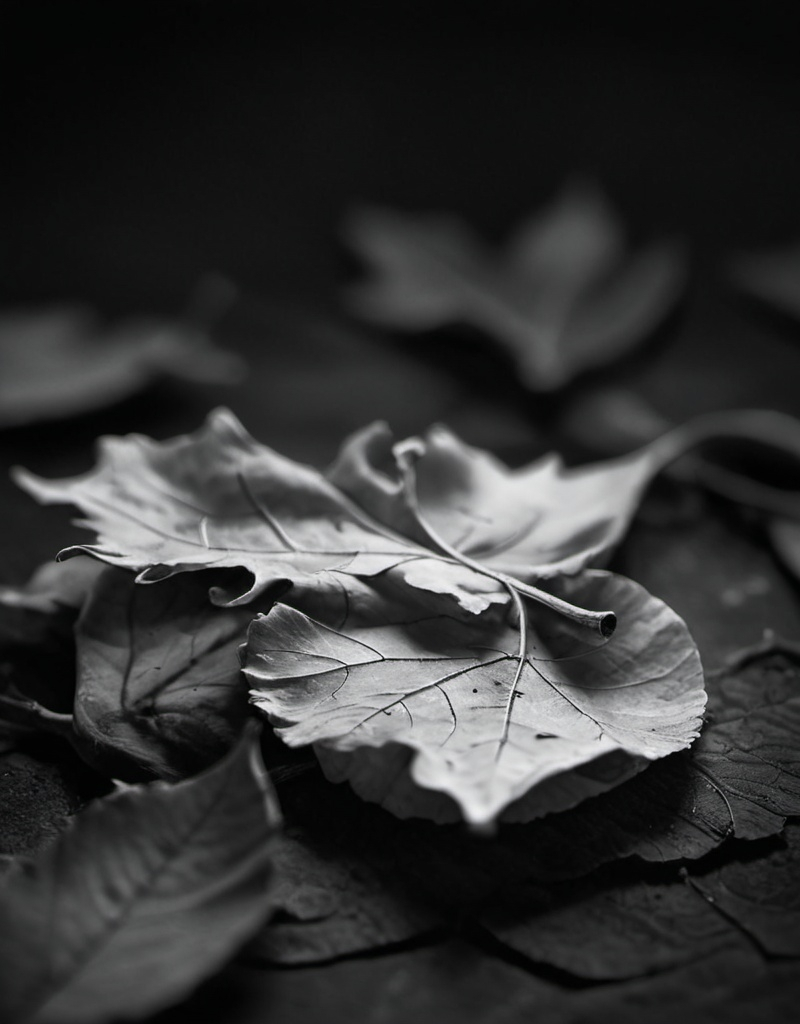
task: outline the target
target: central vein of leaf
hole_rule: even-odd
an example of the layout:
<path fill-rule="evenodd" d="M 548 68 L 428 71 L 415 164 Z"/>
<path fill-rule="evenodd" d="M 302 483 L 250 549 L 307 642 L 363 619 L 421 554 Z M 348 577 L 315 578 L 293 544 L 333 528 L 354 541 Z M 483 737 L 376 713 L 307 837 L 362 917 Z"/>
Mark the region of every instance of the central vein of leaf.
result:
<path fill-rule="evenodd" d="M 418 451 L 407 449 L 395 454 L 408 507 L 418 525 L 433 544 L 451 558 L 471 569 L 504 585 L 516 603 L 521 594 L 580 624 L 588 627 L 609 639 L 616 627 L 616 614 L 612 611 L 591 611 L 572 604 L 549 593 L 475 561 L 449 544 L 423 517 L 417 499 L 412 459 L 419 455 Z"/>

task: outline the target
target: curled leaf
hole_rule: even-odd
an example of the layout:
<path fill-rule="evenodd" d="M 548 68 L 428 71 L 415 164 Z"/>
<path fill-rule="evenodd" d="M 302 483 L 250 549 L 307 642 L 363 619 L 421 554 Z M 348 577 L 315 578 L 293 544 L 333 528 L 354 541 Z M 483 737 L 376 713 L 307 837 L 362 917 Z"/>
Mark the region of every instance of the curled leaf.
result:
<path fill-rule="evenodd" d="M 334 630 L 281 603 L 250 626 L 244 670 L 252 686 L 252 699 L 276 724 L 280 736 L 293 747 L 314 743 L 325 770 L 348 778 L 360 794 L 404 815 L 420 813 L 418 800 L 402 805 L 392 789 L 398 780 L 396 744 L 413 750 L 410 772 L 416 785 L 451 796 L 466 820 L 478 826 L 492 822 L 508 805 L 549 780 L 619 751 L 637 759 L 652 760 L 689 745 L 696 738 L 705 701 L 699 657 L 681 619 L 629 580 L 604 573 L 587 573 L 563 591 L 586 607 L 608 604 L 616 608 L 621 624 L 612 640 L 588 653 L 560 617 L 537 607 L 514 625 L 487 622 L 483 627 L 438 616 L 403 625 Z M 522 812 L 528 818 L 574 803 L 588 793 L 551 785 Z M 368 771 L 359 762 L 362 748 L 368 752 Z"/>
<path fill-rule="evenodd" d="M 362 317 L 388 327 L 414 332 L 462 322 L 473 325 L 509 349 L 524 385 L 534 390 L 550 390 L 561 387 L 579 372 L 614 360 L 643 340 L 657 326 L 678 299 L 685 281 L 685 257 L 680 247 L 673 242 L 660 242 L 629 256 L 619 221 L 597 188 L 586 183 L 572 183 L 546 210 L 518 228 L 502 253 L 490 252 L 457 217 L 443 215 L 411 216 L 379 208 L 358 208 L 345 220 L 344 239 L 365 262 L 371 275 L 348 292 L 349 305 Z"/>
<path fill-rule="evenodd" d="M 417 442 L 419 454 L 414 463 L 417 504 L 423 519 L 450 545 L 484 565 L 526 581 L 575 572 L 587 566 L 601 564 L 624 534 L 646 487 L 665 460 L 660 448 L 653 445 L 622 458 L 575 469 L 566 469 L 559 455 L 551 454 L 517 470 L 510 469 L 489 453 L 467 445 L 443 425 L 429 429 Z M 408 503 L 404 482 L 397 466 L 397 452 L 412 446 L 415 441 L 396 442 L 387 424 L 374 423 L 347 439 L 328 477 L 372 515 L 420 543 L 430 543 Z"/>
<path fill-rule="evenodd" d="M 785 414 L 767 410 L 732 410 L 704 415 L 666 432 L 628 455 L 568 469 L 554 452 L 520 469 L 510 469 L 489 453 L 465 444 L 444 426 L 433 427 L 420 437 L 397 442 L 386 424 L 374 423 L 348 438 L 329 473 L 331 479 L 373 516 L 421 543 L 426 536 L 419 517 L 450 545 L 487 567 L 528 582 L 603 564 L 625 534 L 653 477 L 677 460 L 685 472 L 716 493 L 759 509 L 800 518 L 800 494 L 697 456 L 713 445 L 737 452 L 749 448 L 787 460 L 795 469 L 800 459 L 800 421 Z M 412 454 L 417 508 L 410 507 L 407 487 L 399 464 Z"/>
<path fill-rule="evenodd" d="M 0 901 L 0 1008 L 4 1022 L 24 1021 L 88 1024 L 114 1019 L 140 1019 L 178 1001 L 225 962 L 262 923 L 269 909 L 265 891 L 270 875 L 269 842 L 279 821 L 276 805 L 258 753 L 256 737 L 250 732 L 232 754 L 206 773 L 175 785 L 163 783 L 127 788 L 89 807 L 31 866 L 20 864 L 7 873 Z"/>

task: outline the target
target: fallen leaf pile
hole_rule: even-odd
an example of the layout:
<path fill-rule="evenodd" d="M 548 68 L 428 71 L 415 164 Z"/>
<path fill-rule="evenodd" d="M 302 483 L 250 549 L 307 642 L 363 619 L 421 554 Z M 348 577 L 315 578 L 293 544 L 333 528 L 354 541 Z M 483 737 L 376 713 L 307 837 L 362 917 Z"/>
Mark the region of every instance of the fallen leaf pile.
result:
<path fill-rule="evenodd" d="M 348 440 L 327 472 L 293 462 L 253 439 L 229 411 L 218 409 L 196 433 L 160 442 L 137 435 L 101 440 L 96 468 L 78 477 L 50 482 L 18 469 L 16 480 L 40 502 L 74 504 L 95 539 L 61 553 L 65 561 L 39 572 L 27 587 L 0 590 L 0 716 L 10 746 L 53 732 L 115 792 L 92 801 L 33 862 L 14 849 L 0 908 L 10 981 L 1 986 L 8 1020 L 95 1020 L 147 1014 L 179 998 L 245 943 L 252 961 L 303 963 L 350 955 L 461 925 L 476 942 L 499 942 L 526 958 L 593 980 L 635 976 L 688 962 L 699 949 L 741 944 L 741 930 L 782 957 L 800 954 L 786 924 L 747 899 L 750 874 L 789 879 L 797 854 L 791 816 L 800 815 L 798 659 L 791 645 L 762 647 L 704 675 L 696 642 L 680 615 L 634 580 L 604 568 L 622 541 L 650 482 L 664 468 L 715 437 L 750 437 L 792 451 L 800 425 L 779 414 L 748 412 L 701 418 L 624 457 L 570 470 L 553 454 L 515 471 L 441 427 L 399 442 L 384 424 L 372 424 Z M 762 843 L 747 862 L 708 867 L 707 855 L 741 841 Z M 283 826 L 259 761 L 253 719 L 262 723 L 262 751 L 280 796 Z M 49 680 L 31 668 L 49 660 L 62 668 Z M 757 488 L 752 503 L 769 506 L 777 492 Z M 144 971 L 153 980 L 149 991 L 131 990 Z"/>

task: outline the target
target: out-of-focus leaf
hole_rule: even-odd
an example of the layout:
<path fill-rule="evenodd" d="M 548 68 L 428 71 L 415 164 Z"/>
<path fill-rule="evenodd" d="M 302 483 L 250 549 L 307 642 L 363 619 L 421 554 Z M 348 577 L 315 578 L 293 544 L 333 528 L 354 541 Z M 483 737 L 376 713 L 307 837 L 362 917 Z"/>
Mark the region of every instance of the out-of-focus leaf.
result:
<path fill-rule="evenodd" d="M 796 578 L 800 580 L 800 521 L 783 517 L 773 517 L 768 526 L 769 535 L 776 552 L 785 566 L 793 573 Z"/>
<path fill-rule="evenodd" d="M 265 890 L 270 876 L 269 842 L 276 828 L 279 814 L 251 732 L 228 757 L 206 773 L 177 784 L 153 783 L 146 787 L 130 787 L 88 808 L 63 835 L 30 866 L 21 864 L 8 872 L 0 903 L 0 1004 L 3 1020 L 87 1024 L 114 1019 L 142 1018 L 176 1002 L 228 960 L 262 923 L 269 909 Z"/>
<path fill-rule="evenodd" d="M 138 435 L 101 439 L 99 466 L 81 477 L 48 482 L 20 469 L 16 480 L 42 503 L 74 502 L 88 518 L 81 522 L 98 532 L 98 543 L 69 549 L 64 554 L 89 553 L 113 565 L 138 570 L 140 582 L 153 582 L 192 569 L 245 567 L 251 575 L 252 584 L 229 594 L 216 587 L 211 596 L 218 603 L 243 604 L 271 587 L 319 588 L 324 580 L 338 598 L 349 576 L 372 576 L 395 566 L 404 577 L 413 571 L 420 589 L 453 597 L 471 614 L 508 600 L 505 591 L 493 581 L 395 533 L 366 514 L 320 472 L 283 457 L 255 441 L 228 410 L 216 410 L 199 432 L 159 443 Z"/>
<path fill-rule="evenodd" d="M 63 643 L 65 636 L 70 634 L 79 611 L 95 581 L 102 571 L 102 565 L 95 560 L 87 557 L 73 559 L 63 563 L 54 561 L 41 565 L 25 585 L 18 587 L 7 585 L 0 586 L 0 649 L 17 647 L 46 646 L 54 639 L 58 643 Z"/>
<path fill-rule="evenodd" d="M 0 318 L 0 427 L 16 426 L 43 420 L 61 419 L 108 406 L 131 395 L 165 374 L 192 381 L 233 382 L 241 378 L 242 366 L 238 357 L 214 347 L 205 333 L 187 323 L 150 319 L 129 320 L 105 328 L 91 310 L 68 307 L 39 312 L 5 313 Z"/>
<path fill-rule="evenodd" d="M 154 775 L 171 781 L 203 770 L 224 755 L 240 734 L 247 714 L 247 686 L 239 671 L 238 646 L 243 642 L 253 609 L 217 608 L 208 602 L 208 584 L 200 574 L 168 580 L 158 587 L 137 586 L 131 573 L 107 567 L 97 582 L 76 626 L 77 683 L 74 707 L 75 743 L 84 756 L 113 777 L 135 781 Z"/>
<path fill-rule="evenodd" d="M 800 244 L 796 243 L 783 248 L 759 253 L 740 254 L 731 261 L 731 273 L 734 283 L 747 294 L 796 319 L 800 319 Z"/>
<path fill-rule="evenodd" d="M 656 243 L 632 255 L 627 253 L 621 224 L 595 186 L 578 183 L 566 188 L 550 207 L 520 227 L 501 253 L 489 251 L 457 217 L 441 215 L 407 215 L 380 208 L 363 208 L 353 211 L 344 223 L 344 239 L 364 261 L 371 275 L 348 292 L 348 302 L 358 315 L 387 327 L 414 332 L 459 323 L 474 325 L 508 349 L 516 363 L 521 380 L 530 389 L 546 391 L 561 387 L 580 371 L 611 362 L 642 341 L 673 307 L 685 284 L 686 262 L 682 248 L 673 242 Z"/>
<path fill-rule="evenodd" d="M 522 626 L 466 624 L 439 616 L 408 624 L 334 630 L 281 603 L 250 625 L 244 670 L 251 684 L 251 698 L 277 727 L 279 736 L 292 746 L 314 744 L 325 771 L 338 780 L 346 777 L 361 796 L 379 802 L 401 816 L 424 814 L 442 818 L 448 809 L 415 797 L 415 787 L 400 786 L 396 745 L 413 750 L 410 772 L 415 785 L 448 794 L 467 821 L 480 826 L 490 823 L 511 803 L 531 793 L 531 799 L 515 808 L 522 820 L 568 806 L 601 787 L 598 779 L 589 791 L 561 780 L 575 768 L 621 751 L 635 759 L 653 760 L 688 746 L 697 735 L 705 700 L 699 657 L 681 619 L 631 581 L 607 573 L 589 572 L 556 591 L 584 607 L 614 606 L 620 623 L 614 637 L 594 650 L 584 649 L 560 616 L 534 605 Z"/>

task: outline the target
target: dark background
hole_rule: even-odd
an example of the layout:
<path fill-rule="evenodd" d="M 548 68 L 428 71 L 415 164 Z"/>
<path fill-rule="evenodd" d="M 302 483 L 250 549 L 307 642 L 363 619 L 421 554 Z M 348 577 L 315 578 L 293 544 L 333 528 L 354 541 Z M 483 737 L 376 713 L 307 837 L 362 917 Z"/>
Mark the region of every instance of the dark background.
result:
<path fill-rule="evenodd" d="M 756 245 L 800 233 L 800 98 L 795 41 L 785 4 L 674 4 L 416 3 L 264 3 L 6 2 L 2 5 L 4 154 L 2 290 L 7 301 L 85 297 L 113 307 L 176 303 L 202 271 L 216 267 L 252 289 L 328 300 L 337 279 L 335 233 L 344 207 L 361 198 L 410 208 L 448 208 L 462 212 L 493 237 L 548 198 L 571 170 L 597 174 L 635 232 L 688 232 L 700 257 L 716 256 L 722 247 Z"/>
<path fill-rule="evenodd" d="M 778 245 L 800 237 L 800 88 L 796 42 L 785 3 L 732 4 L 420 3 L 138 3 L 116 2 L 5 2 L 0 5 L 2 88 L 0 219 L 0 303 L 17 307 L 77 300 L 95 304 L 108 316 L 143 311 L 178 313 L 200 274 L 219 270 L 241 285 L 244 298 L 220 328 L 221 340 L 247 357 L 251 373 L 240 388 L 165 388 L 73 422 L 6 431 L 0 440 L 0 582 L 22 582 L 36 565 L 79 536 L 64 509 L 39 509 L 7 481 L 7 467 L 19 462 L 48 477 L 88 469 L 95 435 L 135 430 L 161 437 L 194 428 L 215 404 L 229 404 L 253 434 L 296 458 L 324 464 L 347 432 L 376 417 L 387 418 L 402 436 L 441 418 L 469 440 L 514 461 L 530 458 L 546 444 L 565 445 L 563 410 L 579 406 L 596 382 L 630 386 L 672 421 L 721 406 L 772 406 L 800 414 L 798 332 L 741 301 L 726 279 L 726 261 L 734 251 Z M 410 210 L 453 209 L 498 242 L 517 220 L 550 199 L 570 172 L 596 175 L 637 240 L 670 233 L 687 238 L 693 267 L 690 295 L 650 350 L 572 386 L 558 402 L 523 395 L 504 364 L 483 351 L 448 368 L 425 347 L 405 348 L 347 320 L 337 294 L 355 268 L 336 239 L 347 206 L 366 199 Z M 516 1020 L 497 1012 L 505 993 L 528 1016 L 535 1011 L 538 984 L 510 965 L 451 947 L 443 952 L 396 961 L 389 958 L 213 983 L 209 991 L 235 1020 L 260 1020 L 264 998 L 280 1020 L 408 1020 L 383 997 L 387 987 L 413 1003 L 418 1019 Z M 761 998 L 754 980 L 743 1003 L 743 1021 Z"/>

